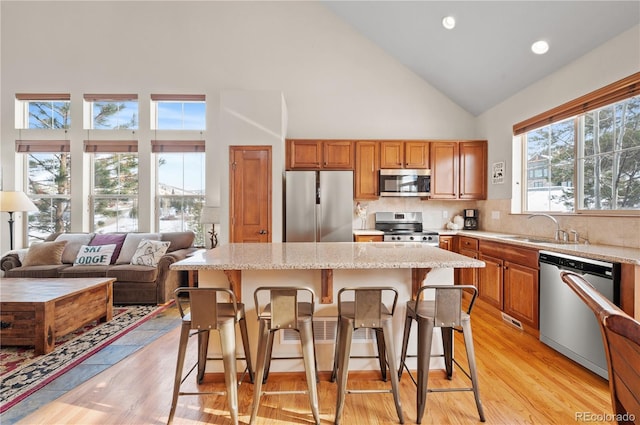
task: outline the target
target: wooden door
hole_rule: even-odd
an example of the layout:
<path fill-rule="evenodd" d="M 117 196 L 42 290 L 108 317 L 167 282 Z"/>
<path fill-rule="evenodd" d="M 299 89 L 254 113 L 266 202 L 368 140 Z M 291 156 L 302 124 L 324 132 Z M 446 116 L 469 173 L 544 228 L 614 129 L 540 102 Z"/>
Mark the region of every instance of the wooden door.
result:
<path fill-rule="evenodd" d="M 532 327 L 538 329 L 539 325 L 538 314 L 539 294 L 538 287 L 538 270 L 533 268 L 528 267 L 509 262 L 505 262 L 504 267 L 504 311 L 508 314 L 518 319 Z"/>
<path fill-rule="evenodd" d="M 412 169 L 425 169 L 429 168 L 429 157 L 430 159 L 429 150 L 429 142 L 424 142 L 415 141 L 411 142 L 406 142 L 405 147 L 405 168 Z"/>
<path fill-rule="evenodd" d="M 503 260 L 480 254 L 479 259 L 485 262 L 486 266 L 480 269 L 478 287 L 478 294 L 479 298 L 496 307 L 502 311 L 503 305 Z"/>
<path fill-rule="evenodd" d="M 353 170 L 354 163 L 353 144 L 351 141 L 345 140 L 340 141 L 324 141 L 322 145 L 323 155 L 323 162 L 322 167 L 326 169 L 347 170 Z"/>
<path fill-rule="evenodd" d="M 458 168 L 459 164 L 458 157 L 458 142 L 431 142 L 431 193 L 430 197 L 433 199 L 457 199 L 458 195 Z"/>
<path fill-rule="evenodd" d="M 354 190 L 354 198 L 357 200 L 363 200 L 378 199 L 379 195 L 378 186 L 378 173 L 379 169 L 378 165 L 379 147 L 379 143 L 375 141 L 358 141 L 355 145 L 355 149 L 356 153 L 355 157 Z"/>
<path fill-rule="evenodd" d="M 486 199 L 487 193 L 487 141 L 468 141 L 466 142 L 460 142 L 459 147 L 460 173 L 460 188 L 459 199 Z"/>
<path fill-rule="evenodd" d="M 230 152 L 230 242 L 240 243 L 249 242 L 271 242 L 271 212 L 272 208 L 271 177 L 271 165 L 272 161 L 271 146 L 231 146 Z"/>
<path fill-rule="evenodd" d="M 400 141 L 383 141 L 380 145 L 380 168 L 403 168 L 404 156 L 404 143 Z"/>

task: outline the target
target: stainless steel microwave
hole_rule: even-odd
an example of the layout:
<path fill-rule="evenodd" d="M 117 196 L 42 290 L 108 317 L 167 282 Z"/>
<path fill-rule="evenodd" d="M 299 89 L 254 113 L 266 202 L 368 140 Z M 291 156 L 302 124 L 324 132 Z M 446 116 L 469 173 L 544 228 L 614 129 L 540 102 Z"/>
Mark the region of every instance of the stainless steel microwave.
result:
<path fill-rule="evenodd" d="M 379 173 L 379 186 L 380 196 L 411 197 L 409 196 L 422 197 L 426 197 L 430 195 L 430 181 L 431 171 L 428 169 L 381 169 Z"/>

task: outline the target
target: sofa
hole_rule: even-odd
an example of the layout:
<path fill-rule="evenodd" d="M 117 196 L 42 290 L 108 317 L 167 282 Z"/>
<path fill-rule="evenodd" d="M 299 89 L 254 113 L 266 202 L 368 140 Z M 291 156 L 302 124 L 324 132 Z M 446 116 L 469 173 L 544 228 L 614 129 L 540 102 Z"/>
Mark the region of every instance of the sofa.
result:
<path fill-rule="evenodd" d="M 73 278 L 108 277 L 116 279 L 113 286 L 113 303 L 117 305 L 138 304 L 163 304 L 172 300 L 175 288 L 186 285 L 187 278 L 186 272 L 170 270 L 170 265 L 192 254 L 197 248 L 192 246 L 195 236 L 193 232 L 151 233 L 113 233 L 105 234 L 83 233 L 56 233 L 49 236 L 42 242 L 34 243 L 27 249 L 9 251 L 0 260 L 0 266 L 6 278 Z"/>

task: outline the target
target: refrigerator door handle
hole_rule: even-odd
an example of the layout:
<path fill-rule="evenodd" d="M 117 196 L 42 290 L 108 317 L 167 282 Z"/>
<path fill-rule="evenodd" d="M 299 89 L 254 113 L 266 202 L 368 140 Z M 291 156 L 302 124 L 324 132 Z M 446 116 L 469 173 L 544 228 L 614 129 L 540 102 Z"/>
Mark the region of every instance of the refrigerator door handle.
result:
<path fill-rule="evenodd" d="M 315 242 L 320 242 L 321 240 L 322 234 L 321 205 L 317 204 L 316 203 L 315 210 L 315 218 L 314 218 L 316 233 Z"/>

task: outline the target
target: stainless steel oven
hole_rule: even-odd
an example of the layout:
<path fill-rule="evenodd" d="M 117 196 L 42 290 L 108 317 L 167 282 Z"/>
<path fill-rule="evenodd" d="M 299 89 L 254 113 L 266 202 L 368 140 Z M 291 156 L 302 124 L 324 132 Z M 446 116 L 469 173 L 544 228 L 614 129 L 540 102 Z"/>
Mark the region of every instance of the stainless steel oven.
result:
<path fill-rule="evenodd" d="M 424 231 L 422 223 L 422 212 L 376 212 L 375 217 L 376 219 L 375 228 L 384 232 L 383 239 L 384 242 L 411 242 L 422 243 L 434 246 L 439 246 L 439 233 L 432 231 Z"/>

